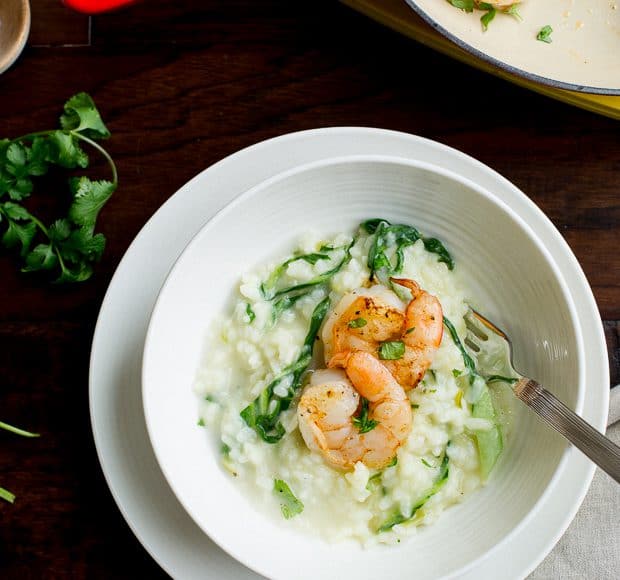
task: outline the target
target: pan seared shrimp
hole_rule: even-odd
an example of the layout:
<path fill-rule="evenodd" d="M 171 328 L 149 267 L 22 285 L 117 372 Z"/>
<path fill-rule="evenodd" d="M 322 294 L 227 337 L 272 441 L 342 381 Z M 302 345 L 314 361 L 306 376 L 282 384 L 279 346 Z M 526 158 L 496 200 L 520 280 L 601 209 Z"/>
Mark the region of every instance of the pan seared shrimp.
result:
<path fill-rule="evenodd" d="M 389 370 L 404 389 L 408 390 L 414 388 L 424 376 L 442 339 L 443 333 L 443 314 L 440 302 L 436 297 L 422 290 L 414 280 L 393 278 L 392 282 L 409 289 L 413 299 L 405 306 L 394 293 L 383 286 L 375 286 L 369 289 L 361 289 L 345 295 L 327 320 L 322 332 L 326 362 L 329 367 L 342 366 L 340 354 L 355 351 L 364 351 L 382 359 L 381 363 Z M 381 345 L 386 342 L 403 342 L 404 352 L 398 358 L 389 360 L 381 357 Z"/>
<path fill-rule="evenodd" d="M 359 352 L 339 355 L 345 372 L 338 369 L 316 371 L 312 376 L 311 381 L 302 394 L 297 411 L 299 427 L 307 446 L 312 450 L 320 452 L 328 463 L 336 468 L 351 469 L 359 460 L 370 468 L 380 469 L 388 465 L 411 430 L 412 414 L 410 403 L 403 389 L 385 367 L 371 354 Z M 360 407 L 360 396 L 368 400 L 368 419 L 377 423 L 364 434 L 352 420 Z"/>

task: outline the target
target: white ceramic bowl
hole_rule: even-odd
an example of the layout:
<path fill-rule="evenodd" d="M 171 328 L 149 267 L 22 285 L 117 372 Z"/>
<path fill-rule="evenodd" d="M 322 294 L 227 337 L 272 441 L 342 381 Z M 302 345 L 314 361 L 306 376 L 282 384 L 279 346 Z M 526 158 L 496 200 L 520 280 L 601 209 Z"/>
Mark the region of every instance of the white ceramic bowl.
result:
<path fill-rule="evenodd" d="M 551 257 L 532 231 L 509 207 L 472 182 L 429 164 L 391 157 L 364 156 L 333 159 L 295 169 L 268 180 L 236 199 L 207 223 L 178 260 L 161 291 L 151 319 L 143 358 L 143 400 L 147 425 L 155 453 L 170 486 L 193 519 L 220 546 L 249 567 L 270 578 L 329 579 L 401 578 L 405 574 L 421 578 L 453 577 L 477 564 L 539 509 L 563 469 L 565 444 L 526 409 L 517 407 L 514 435 L 486 487 L 444 513 L 438 522 L 396 547 L 363 549 L 356 544 L 328 544 L 320 538 L 291 532 L 285 521 L 267 519 L 221 467 L 215 439 L 196 426 L 198 402 L 192 390 L 209 321 L 226 308 L 241 273 L 270 258 L 289 252 L 299 235 L 312 228 L 331 233 L 352 230 L 361 221 L 374 216 L 417 226 L 424 234 L 442 238 L 464 273 L 474 305 L 509 332 L 515 343 L 517 367 L 536 378 L 579 412 L 585 392 L 582 335 L 564 282 Z"/>

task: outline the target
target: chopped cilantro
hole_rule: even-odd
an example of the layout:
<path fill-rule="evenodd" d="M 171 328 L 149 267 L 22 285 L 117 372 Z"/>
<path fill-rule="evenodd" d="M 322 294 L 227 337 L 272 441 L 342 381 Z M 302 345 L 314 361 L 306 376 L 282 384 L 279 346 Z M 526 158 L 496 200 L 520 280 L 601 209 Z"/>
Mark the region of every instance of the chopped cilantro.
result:
<path fill-rule="evenodd" d="M 248 317 L 248 323 L 250 324 L 255 320 L 256 316 L 254 311 L 249 303 L 246 303 L 246 313 Z"/>
<path fill-rule="evenodd" d="M 546 25 L 541 28 L 536 37 L 537 40 L 543 42 L 548 43 L 552 43 L 551 35 L 553 31 L 552 27 L 550 25 Z"/>
<path fill-rule="evenodd" d="M 366 433 L 372 430 L 379 424 L 378 421 L 369 418 L 368 413 L 368 401 L 366 398 L 362 398 L 361 403 L 361 410 L 359 416 L 352 419 L 353 424 L 356 426 L 361 434 Z"/>
<path fill-rule="evenodd" d="M 399 359 L 403 357 L 405 352 L 405 346 L 404 342 L 400 341 L 388 341 L 381 344 L 378 351 L 380 360 L 395 360 Z"/>
<path fill-rule="evenodd" d="M 363 327 L 367 325 L 367 321 L 363 318 L 360 317 L 349 321 L 348 323 L 348 327 L 353 328 L 359 328 Z"/>
<path fill-rule="evenodd" d="M 289 519 L 299 514 L 303 511 L 304 507 L 303 503 L 295 496 L 286 482 L 279 479 L 274 479 L 274 492 L 276 492 L 280 498 L 281 503 L 280 505 L 282 514 L 285 519 Z"/>

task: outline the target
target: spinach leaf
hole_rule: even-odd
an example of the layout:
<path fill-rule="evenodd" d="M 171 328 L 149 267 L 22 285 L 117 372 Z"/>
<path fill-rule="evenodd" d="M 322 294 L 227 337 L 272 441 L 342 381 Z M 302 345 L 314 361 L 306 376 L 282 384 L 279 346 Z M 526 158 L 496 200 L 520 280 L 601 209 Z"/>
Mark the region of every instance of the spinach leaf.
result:
<path fill-rule="evenodd" d="M 285 435 L 285 430 L 279 419 L 281 412 L 288 409 L 295 394 L 301 385 L 303 376 L 312 360 L 313 348 L 318 331 L 329 307 L 329 298 L 325 297 L 315 308 L 312 314 L 309 328 L 297 360 L 287 367 L 275 378 L 269 384 L 252 403 L 242 410 L 240 414 L 248 426 L 255 430 L 262 439 L 269 443 L 276 443 Z M 274 389 L 281 384 L 287 387 L 286 395 L 282 396 L 275 394 Z"/>
<path fill-rule="evenodd" d="M 422 506 L 443 487 L 449 476 L 449 459 L 447 453 L 445 453 L 436 478 L 431 488 L 424 493 L 422 498 L 412 507 L 411 511 L 408 515 L 404 515 L 399 511 L 394 512 L 376 531 L 379 533 L 391 530 L 394 526 L 411 520 Z"/>
<path fill-rule="evenodd" d="M 454 267 L 454 262 L 451 256 L 443 244 L 435 238 L 424 238 L 416 228 L 406 225 L 392 224 L 385 219 L 375 218 L 362 223 L 360 228 L 375 237 L 369 250 L 367 264 L 371 274 L 371 278 L 376 277 L 383 283 L 387 285 L 390 277 L 400 273 L 404 265 L 404 249 L 421 239 L 424 244 L 426 250 L 439 256 L 439 262 L 445 263 L 451 271 Z M 387 254 L 391 251 L 394 253 L 392 258 Z"/>

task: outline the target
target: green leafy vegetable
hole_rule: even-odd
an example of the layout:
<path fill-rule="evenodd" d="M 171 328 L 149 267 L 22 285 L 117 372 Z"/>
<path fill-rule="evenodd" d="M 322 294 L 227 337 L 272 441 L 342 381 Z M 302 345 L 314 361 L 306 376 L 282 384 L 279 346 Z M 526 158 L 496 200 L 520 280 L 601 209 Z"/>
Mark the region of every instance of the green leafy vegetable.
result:
<path fill-rule="evenodd" d="M 431 468 L 433 467 L 432 464 L 431 464 L 423 458 L 421 458 L 421 461 L 426 467 Z"/>
<path fill-rule="evenodd" d="M 486 31 L 488 28 L 489 23 L 493 20 L 496 14 L 496 10 L 494 6 L 488 3 L 483 2 L 478 5 L 480 9 L 487 11 L 481 17 L 481 21 L 483 30 Z"/>
<path fill-rule="evenodd" d="M 541 28 L 536 37 L 537 40 L 543 42 L 547 43 L 551 43 L 552 42 L 551 35 L 553 31 L 552 27 L 550 25 L 546 25 L 542 28 Z"/>
<path fill-rule="evenodd" d="M 303 375 L 307 369 L 312 359 L 313 348 L 316 336 L 329 307 L 329 298 L 324 298 L 315 308 L 312 314 L 309 328 L 297 360 L 283 370 L 260 394 L 252 403 L 242 410 L 240 414 L 248 426 L 254 429 L 263 440 L 269 443 L 275 443 L 281 439 L 285 433 L 285 429 L 279 420 L 280 413 L 288 409 L 295 394 L 301 385 Z M 278 386 L 286 386 L 286 392 L 284 396 L 277 395 L 274 391 Z"/>
<path fill-rule="evenodd" d="M 385 219 L 375 218 L 362 223 L 360 227 L 368 233 L 375 236 L 368 254 L 368 265 L 372 278 L 376 276 L 385 285 L 391 284 L 390 277 L 399 274 L 402 270 L 404 263 L 404 248 L 414 244 L 417 240 L 422 240 L 426 250 L 439 256 L 439 262 L 445 263 L 451 271 L 454 267 L 454 262 L 447 250 L 440 241 L 435 238 L 424 238 L 415 227 L 404 225 L 393 225 Z"/>
<path fill-rule="evenodd" d="M 371 476 L 368 480 L 366 487 L 366 490 L 373 492 L 377 489 L 381 483 L 381 480 L 382 472 L 380 471 Z"/>
<path fill-rule="evenodd" d="M 318 287 L 324 285 L 350 261 L 351 257 L 350 251 L 356 240 L 354 238 L 349 245 L 337 247 L 322 246 L 321 253 L 314 253 L 301 255 L 290 258 L 277 267 L 261 285 L 260 289 L 263 299 L 272 302 L 271 324 L 275 324 L 283 312 L 290 308 L 301 298 L 307 295 Z M 320 260 L 329 260 L 333 258 L 327 253 L 339 250 L 344 252 L 342 259 L 327 271 L 305 282 L 296 285 L 280 288 L 280 281 L 290 264 L 299 261 L 304 261 L 313 265 Z"/>
<path fill-rule="evenodd" d="M 501 432 L 496 422 L 496 416 L 489 389 L 486 387 L 472 410 L 472 416 L 478 418 L 486 419 L 492 422 L 493 426 L 487 430 L 475 430 L 475 436 L 477 443 L 479 455 L 481 476 L 485 479 L 489 476 L 497 460 L 503 449 L 503 442 Z"/>
<path fill-rule="evenodd" d="M 37 132 L 13 139 L 0 139 L 0 242 L 5 248 L 17 250 L 23 262 L 22 272 L 42 271 L 55 272 L 56 282 L 80 282 L 91 277 L 94 264 L 100 260 L 105 247 L 105 237 L 101 234 L 95 234 L 96 221 L 100 211 L 115 190 L 118 182 L 116 167 L 110 156 L 95 140 L 104 139 L 110 136 L 90 96 L 81 92 L 67 101 L 60 122 L 62 129 Z M 55 165 L 66 169 L 87 168 L 90 160 L 82 148 L 83 143 L 93 147 L 107 160 L 112 172 L 112 181 L 94 181 L 85 176 L 73 177 L 68 181 L 71 200 L 66 216 L 47 226 L 22 204 L 33 192 L 36 178 L 43 176 Z"/>
<path fill-rule="evenodd" d="M 353 424 L 357 427 L 360 433 L 363 434 L 371 431 L 380 423 L 377 421 L 369 418 L 368 413 L 368 407 L 369 403 L 367 399 L 362 397 L 361 402 L 361 410 L 359 416 L 353 418 L 352 420 Z"/>
<path fill-rule="evenodd" d="M 303 503 L 295 496 L 286 482 L 279 479 L 274 479 L 274 491 L 280 499 L 281 505 L 280 505 L 282 514 L 284 518 L 289 519 L 303 512 L 304 507 Z"/>
<path fill-rule="evenodd" d="M 386 341 L 381 344 L 378 350 L 379 358 L 383 360 L 395 360 L 399 359 L 403 357 L 405 352 L 405 346 L 404 342 L 400 341 Z"/>
<path fill-rule="evenodd" d="M 450 334 L 452 339 L 459 350 L 464 360 L 464 364 L 469 374 L 469 380 L 472 385 L 477 374 L 474 361 L 465 349 L 452 323 L 444 315 L 443 322 Z"/>
<path fill-rule="evenodd" d="M 25 437 L 32 438 L 39 437 L 39 434 L 30 432 L 19 428 L 4 422 L 0 421 L 0 429 L 5 430 L 17 435 Z M 4 488 L 0 487 L 0 498 L 10 503 L 13 503 L 15 499 L 15 495 L 9 491 Z"/>
<path fill-rule="evenodd" d="M 426 491 L 421 499 L 412 507 L 411 512 L 407 515 L 403 515 L 399 510 L 394 512 L 377 530 L 377 533 L 385 532 L 390 530 L 396 525 L 404 523 L 412 519 L 421 507 L 433 496 L 441 489 L 447 480 L 449 475 L 449 459 L 447 453 L 444 456 L 434 483 L 431 488 Z"/>
<path fill-rule="evenodd" d="M 250 324 L 255 320 L 256 316 L 256 315 L 251 306 L 249 303 L 246 303 L 246 314 L 248 317 L 249 324 Z"/>
<path fill-rule="evenodd" d="M 491 375 L 486 377 L 485 378 L 485 379 L 487 383 L 499 382 L 505 382 L 509 384 L 513 384 L 519 380 L 518 378 L 512 377 L 507 377 L 499 375 Z"/>
<path fill-rule="evenodd" d="M 474 0 L 449 0 L 450 4 L 455 7 L 468 12 L 473 12 L 474 8 Z"/>
<path fill-rule="evenodd" d="M 363 327 L 367 325 L 367 321 L 363 318 L 360 317 L 352 320 L 348 322 L 348 327 L 353 328 L 358 328 Z"/>
<path fill-rule="evenodd" d="M 519 5 L 518 3 L 516 4 L 512 4 L 509 8 L 505 10 L 505 13 L 511 16 L 512 16 L 518 20 L 522 20 L 522 18 L 519 12 Z"/>

